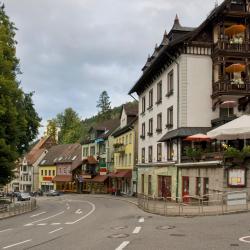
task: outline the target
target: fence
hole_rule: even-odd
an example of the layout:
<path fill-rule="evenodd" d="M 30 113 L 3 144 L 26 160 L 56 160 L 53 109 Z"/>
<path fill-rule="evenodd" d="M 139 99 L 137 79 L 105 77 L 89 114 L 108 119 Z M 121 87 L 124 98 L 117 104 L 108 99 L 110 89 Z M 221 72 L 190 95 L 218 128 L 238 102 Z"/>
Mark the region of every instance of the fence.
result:
<path fill-rule="evenodd" d="M 24 213 L 34 210 L 37 206 L 37 203 L 35 198 L 32 198 L 30 201 L 16 202 L 9 204 L 0 204 L 0 219 L 3 218 L 9 217 Z"/>
<path fill-rule="evenodd" d="M 215 215 L 231 213 L 235 212 L 239 212 L 248 211 L 247 192 L 245 191 L 240 191 L 238 192 L 231 192 L 219 193 L 210 195 L 198 196 L 172 197 L 153 197 L 140 194 L 138 196 L 138 206 L 142 209 L 147 212 L 158 214 L 166 216 L 186 216 L 209 215 Z"/>

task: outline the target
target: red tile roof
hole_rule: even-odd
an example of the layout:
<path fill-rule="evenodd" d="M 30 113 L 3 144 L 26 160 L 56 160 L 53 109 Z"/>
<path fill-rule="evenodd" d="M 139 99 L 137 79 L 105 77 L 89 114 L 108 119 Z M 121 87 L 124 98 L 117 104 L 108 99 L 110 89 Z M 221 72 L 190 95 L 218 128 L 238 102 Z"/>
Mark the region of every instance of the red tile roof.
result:
<path fill-rule="evenodd" d="M 122 171 L 117 171 L 119 172 L 109 174 L 110 177 L 113 178 L 132 178 L 132 170 L 126 170 Z"/>

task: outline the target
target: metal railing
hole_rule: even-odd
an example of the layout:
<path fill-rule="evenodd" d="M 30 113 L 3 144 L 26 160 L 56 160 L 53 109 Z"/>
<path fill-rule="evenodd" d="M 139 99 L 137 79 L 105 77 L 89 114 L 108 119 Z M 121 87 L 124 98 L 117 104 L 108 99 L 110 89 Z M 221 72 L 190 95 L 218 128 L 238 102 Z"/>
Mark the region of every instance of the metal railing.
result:
<path fill-rule="evenodd" d="M 33 211 L 37 206 L 37 202 L 35 198 L 32 198 L 30 201 L 16 202 L 9 204 L 1 204 L 0 207 L 0 219 L 3 218 L 5 218 L 17 215 L 31 211 Z"/>
<path fill-rule="evenodd" d="M 227 198 L 229 194 L 236 194 L 240 192 L 218 192 L 216 193 L 207 195 L 199 196 L 170 197 L 157 197 L 147 196 L 142 194 L 138 194 L 138 206 L 145 211 L 156 214 L 167 216 L 188 216 L 211 215 L 217 215 L 235 212 L 239 212 L 248 211 L 248 204 L 247 199 L 244 204 L 233 205 L 229 205 Z M 245 193 L 247 198 L 247 191 L 241 191 L 241 193 Z"/>

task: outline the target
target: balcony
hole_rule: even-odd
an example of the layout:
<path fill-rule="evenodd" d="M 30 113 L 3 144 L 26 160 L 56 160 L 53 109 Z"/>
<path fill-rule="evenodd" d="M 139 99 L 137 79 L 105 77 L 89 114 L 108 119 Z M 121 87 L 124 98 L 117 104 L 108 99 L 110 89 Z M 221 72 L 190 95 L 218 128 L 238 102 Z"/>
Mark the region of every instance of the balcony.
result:
<path fill-rule="evenodd" d="M 250 49 L 250 42 L 247 42 L 242 39 L 242 40 L 240 39 L 236 41 L 232 40 L 220 39 L 216 44 L 215 42 L 214 49 L 214 53 L 222 52 L 239 53 L 249 53 Z"/>
<path fill-rule="evenodd" d="M 118 144 L 114 144 L 114 153 L 121 153 L 121 154 L 125 153 L 125 145 L 122 143 L 116 143 Z"/>
<path fill-rule="evenodd" d="M 201 152 L 199 155 L 197 154 L 193 156 L 182 155 L 181 158 L 181 163 L 197 162 L 206 161 L 212 161 L 223 160 L 223 153 L 221 152 L 210 152 L 212 153 Z"/>
<path fill-rule="evenodd" d="M 213 85 L 213 91 L 212 98 L 215 98 L 222 95 L 236 95 L 243 96 L 248 95 L 250 90 L 250 86 L 249 82 L 245 81 L 241 80 L 222 81 L 215 82 Z"/>
<path fill-rule="evenodd" d="M 226 123 L 231 121 L 237 118 L 237 116 L 235 115 L 231 115 L 229 116 L 225 116 L 211 120 L 212 127 L 216 127 L 226 124 Z"/>

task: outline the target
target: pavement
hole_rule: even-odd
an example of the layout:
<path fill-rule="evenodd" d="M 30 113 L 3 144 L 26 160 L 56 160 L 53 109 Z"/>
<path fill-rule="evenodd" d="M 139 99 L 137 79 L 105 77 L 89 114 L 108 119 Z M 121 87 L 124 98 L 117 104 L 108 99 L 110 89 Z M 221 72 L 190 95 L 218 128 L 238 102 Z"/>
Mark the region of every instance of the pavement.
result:
<path fill-rule="evenodd" d="M 11 218 L 1 220 L 0 225 L 0 249 L 24 249 L 45 250 L 49 249 L 72 250 L 84 249 L 85 250 L 155 250 L 204 250 L 213 250 L 250 249 L 250 238 L 249 213 L 235 214 L 224 216 L 196 217 L 165 217 L 147 213 L 141 210 L 134 204 L 135 198 L 101 196 L 72 194 L 58 197 L 44 197 L 38 198 L 38 210 Z"/>

